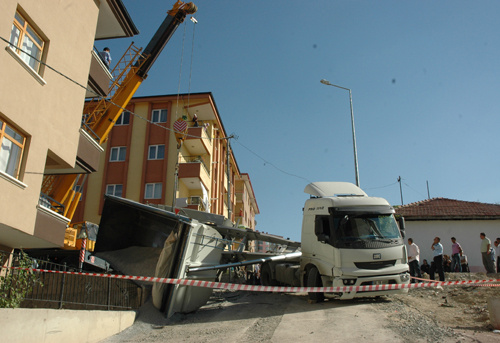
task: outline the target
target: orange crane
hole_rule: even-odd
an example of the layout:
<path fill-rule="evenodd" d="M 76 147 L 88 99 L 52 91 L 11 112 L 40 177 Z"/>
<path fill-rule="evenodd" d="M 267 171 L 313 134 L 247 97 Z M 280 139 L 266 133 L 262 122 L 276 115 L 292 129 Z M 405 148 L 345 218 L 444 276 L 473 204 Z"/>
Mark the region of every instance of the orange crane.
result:
<path fill-rule="evenodd" d="M 187 3 L 178 0 L 172 8 L 144 50 L 136 48 L 132 43 L 113 70 L 114 80 L 110 87 L 108 97 L 86 102 L 83 113 L 83 128 L 101 145 L 107 140 L 109 133 L 140 85 L 147 77 L 148 72 L 178 27 L 185 19 L 187 15 L 195 13 L 198 7 L 191 2 Z M 60 174 L 58 175 L 45 175 L 41 191 L 46 200 L 54 207 L 59 208 L 62 214 L 71 222 L 82 193 L 76 187 L 83 174 Z"/>

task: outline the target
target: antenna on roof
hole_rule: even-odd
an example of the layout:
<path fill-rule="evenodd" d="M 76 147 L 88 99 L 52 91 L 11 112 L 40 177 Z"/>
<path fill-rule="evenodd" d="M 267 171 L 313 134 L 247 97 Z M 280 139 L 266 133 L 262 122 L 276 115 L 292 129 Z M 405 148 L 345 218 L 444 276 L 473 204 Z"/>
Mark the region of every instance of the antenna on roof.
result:
<path fill-rule="evenodd" d="M 429 184 L 428 180 L 427 179 L 426 184 L 427 182 L 427 187 L 428 199 L 430 200 Z"/>

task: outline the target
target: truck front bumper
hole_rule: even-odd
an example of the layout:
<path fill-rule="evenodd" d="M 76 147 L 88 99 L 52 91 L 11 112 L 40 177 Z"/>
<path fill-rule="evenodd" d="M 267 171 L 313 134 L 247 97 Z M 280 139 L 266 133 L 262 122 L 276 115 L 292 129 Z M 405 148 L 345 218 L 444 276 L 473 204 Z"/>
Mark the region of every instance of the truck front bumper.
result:
<path fill-rule="evenodd" d="M 352 277 L 345 275 L 333 278 L 332 287 L 352 287 L 378 285 L 406 285 L 410 283 L 410 275 L 406 272 L 403 273 L 378 276 L 356 277 Z M 348 292 L 342 292 L 340 298 L 342 300 L 365 297 L 371 297 L 394 294 L 408 293 L 408 288 L 398 288 L 400 289 L 386 290 L 356 290 Z M 338 293 L 326 293 L 325 296 L 338 296 Z"/>

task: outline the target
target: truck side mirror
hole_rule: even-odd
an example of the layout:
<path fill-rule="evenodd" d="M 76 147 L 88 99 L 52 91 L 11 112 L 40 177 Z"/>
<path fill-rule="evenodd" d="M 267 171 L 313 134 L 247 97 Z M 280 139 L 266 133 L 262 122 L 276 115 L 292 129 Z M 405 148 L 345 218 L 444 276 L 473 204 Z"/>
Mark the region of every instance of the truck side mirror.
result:
<path fill-rule="evenodd" d="M 402 216 L 398 218 L 399 227 L 401 234 L 402 238 L 405 238 L 405 223 L 404 216 L 403 218 Z"/>

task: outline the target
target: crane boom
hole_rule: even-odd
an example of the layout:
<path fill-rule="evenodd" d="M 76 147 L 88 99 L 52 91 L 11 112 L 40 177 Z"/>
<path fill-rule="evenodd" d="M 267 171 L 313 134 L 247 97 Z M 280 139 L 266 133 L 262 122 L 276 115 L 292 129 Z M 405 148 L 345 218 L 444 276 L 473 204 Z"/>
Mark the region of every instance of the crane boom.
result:
<path fill-rule="evenodd" d="M 184 20 L 187 15 L 195 13 L 198 9 L 192 2 L 188 3 L 184 3 L 181 1 L 177 1 L 172 10 L 168 11 L 168 14 L 143 52 L 126 77 L 123 82 L 123 87 L 114 95 L 109 103 L 104 105 L 107 109 L 101 113 L 103 114 L 89 126 L 95 135 L 99 137 L 100 145 L 106 140 L 110 131 L 120 116 L 124 108 L 133 96 L 140 85 L 146 78 L 148 72 L 178 27 Z M 98 106 L 98 110 L 103 106 Z"/>
<path fill-rule="evenodd" d="M 140 58 L 136 65 L 140 65 L 137 75 L 145 79 L 148 72 L 165 46 L 166 45 L 177 28 L 184 20 L 187 14 L 192 14 L 197 11 L 197 7 L 192 2 L 184 4 L 180 1 L 178 1 L 172 10 L 168 11 L 168 15 L 164 20 L 149 43 L 144 50 L 143 55 L 146 57 Z M 146 62 L 141 60 L 145 58 Z"/>

